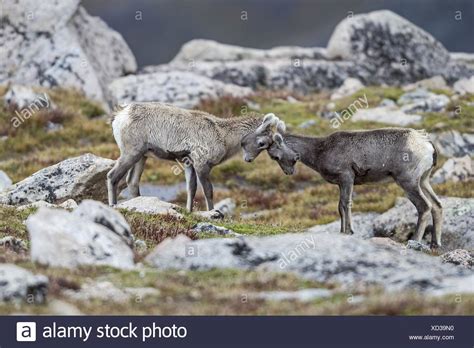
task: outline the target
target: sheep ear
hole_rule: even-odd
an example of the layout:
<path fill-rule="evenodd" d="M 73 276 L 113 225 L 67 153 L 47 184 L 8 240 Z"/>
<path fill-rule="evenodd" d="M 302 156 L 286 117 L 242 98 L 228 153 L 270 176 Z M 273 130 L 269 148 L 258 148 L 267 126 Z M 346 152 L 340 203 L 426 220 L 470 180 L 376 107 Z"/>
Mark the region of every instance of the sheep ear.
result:
<path fill-rule="evenodd" d="M 256 130 L 257 133 L 261 133 L 265 131 L 272 126 L 276 125 L 279 120 L 273 113 L 270 113 L 264 116 L 262 123 Z"/>
<path fill-rule="evenodd" d="M 278 120 L 277 127 L 277 131 L 281 133 L 285 133 L 286 131 L 286 125 L 283 120 Z"/>
<path fill-rule="evenodd" d="M 273 135 L 273 139 L 278 145 L 282 145 L 283 142 L 283 138 L 280 133 L 276 133 Z"/>

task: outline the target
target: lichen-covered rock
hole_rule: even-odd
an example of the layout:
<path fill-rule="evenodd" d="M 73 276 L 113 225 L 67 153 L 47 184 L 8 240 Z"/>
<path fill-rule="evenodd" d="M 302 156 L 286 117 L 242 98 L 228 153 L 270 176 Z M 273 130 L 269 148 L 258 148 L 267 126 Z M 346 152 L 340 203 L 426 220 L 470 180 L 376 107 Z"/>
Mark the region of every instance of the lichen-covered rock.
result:
<path fill-rule="evenodd" d="M 420 88 L 425 89 L 432 90 L 436 89 L 441 90 L 448 90 L 450 89 L 445 80 L 442 76 L 438 75 L 430 78 L 425 79 L 417 81 L 417 82 L 403 86 L 403 90 L 408 91 L 415 90 Z"/>
<path fill-rule="evenodd" d="M 469 77 L 471 78 L 464 78 L 460 79 L 454 83 L 453 88 L 456 92 L 462 95 L 467 94 L 465 93 L 474 94 L 474 76 Z"/>
<path fill-rule="evenodd" d="M 441 250 L 448 251 L 458 249 L 474 250 L 474 223 L 474 199 L 470 198 L 443 197 L 441 199 L 443 210 L 444 221 L 443 223 L 442 246 Z M 373 222 L 374 232 L 376 236 L 390 237 L 401 242 L 406 242 L 411 238 L 415 231 L 417 219 L 417 213 L 413 204 L 407 198 L 399 198 L 394 207 L 377 217 Z M 430 240 L 432 234 L 427 232 L 432 228 L 428 228 L 425 234 L 425 240 Z"/>
<path fill-rule="evenodd" d="M 12 264 L 0 264 L 0 301 L 25 301 L 30 304 L 39 303 L 43 303 L 46 298 L 48 282 L 48 278 L 42 275 L 36 275 L 25 269 Z"/>
<path fill-rule="evenodd" d="M 239 61 L 248 59 L 263 60 L 287 58 L 290 59 L 325 59 L 325 49 L 316 47 L 306 48 L 303 47 L 289 46 L 276 47 L 268 50 L 249 48 L 232 45 L 224 44 L 211 40 L 199 39 L 195 39 L 184 44 L 174 59 L 173 63 L 179 62 L 188 64 L 198 61 Z"/>
<path fill-rule="evenodd" d="M 102 102 L 105 108 L 106 92 L 105 86 L 113 79 L 136 70 L 135 59 L 122 37 L 98 18 L 89 16 L 85 10 L 79 6 L 79 0 L 41 2 L 29 0 L 7 0 L 2 12 L 2 52 L 5 58 L 0 61 L 0 83 L 16 83 L 49 87 L 71 87 L 83 91 L 87 96 Z"/>
<path fill-rule="evenodd" d="M 236 203 L 234 199 L 230 198 L 226 198 L 214 204 L 214 209 L 218 210 L 223 214 L 226 216 L 231 215 L 234 213 L 236 207 Z"/>
<path fill-rule="evenodd" d="M 462 134 L 455 130 L 451 130 L 436 134 L 431 134 L 430 136 L 436 147 L 441 154 L 446 157 L 461 157 L 467 155 L 472 156 L 474 153 L 474 134 L 464 133 Z"/>
<path fill-rule="evenodd" d="M 243 269 L 256 269 L 273 272 L 283 271 L 296 273 L 308 279 L 325 283 L 337 283 L 349 288 L 354 286 L 377 285 L 390 291 L 409 290 L 424 292 L 436 291 L 440 294 L 459 291 L 472 292 L 468 285 L 472 280 L 471 273 L 467 270 L 443 263 L 438 258 L 410 250 L 401 251 L 394 248 L 386 248 L 356 237 L 332 233 L 293 233 L 267 237 L 229 238 L 206 239 L 193 241 L 181 235 L 174 239 L 167 239 L 158 245 L 146 258 L 146 262 L 160 269 L 201 270 L 234 268 Z"/>
<path fill-rule="evenodd" d="M 163 201 L 156 197 L 152 197 L 140 196 L 131 199 L 120 203 L 116 206 L 117 209 L 121 209 L 142 213 L 154 215 L 170 215 L 179 218 L 184 217 L 178 211 L 179 207 L 177 205 L 167 202 Z"/>
<path fill-rule="evenodd" d="M 383 81 L 388 85 L 412 82 L 425 78 L 437 75 L 444 70 L 450 58 L 449 53 L 442 44 L 426 32 L 405 19 L 388 10 L 383 10 L 353 16 L 345 19 L 337 25 L 328 43 L 327 54 L 330 58 L 340 58 L 356 62 L 362 66 L 369 72 L 366 76 L 366 82 L 379 83 Z"/>
<path fill-rule="evenodd" d="M 126 76 L 115 80 L 109 85 L 109 90 L 114 101 L 119 104 L 134 101 L 150 101 L 170 103 L 180 107 L 188 108 L 192 108 L 198 105 L 202 100 L 209 99 L 217 99 L 224 96 L 244 97 L 251 93 L 251 89 L 234 85 L 228 84 L 189 72 L 174 71 L 165 73 L 159 72 L 148 74 Z"/>
<path fill-rule="evenodd" d="M 352 115 L 351 120 L 354 121 L 368 121 L 379 122 L 397 126 L 402 126 L 415 125 L 421 122 L 423 116 L 415 114 L 408 114 L 394 106 L 380 106 L 375 108 L 367 108 L 369 109 L 360 108 Z"/>
<path fill-rule="evenodd" d="M 460 249 L 456 249 L 456 250 L 451 251 L 441 255 L 441 259 L 446 263 L 451 263 L 470 269 L 474 264 L 474 259 L 467 250 Z"/>
<path fill-rule="evenodd" d="M 199 233 L 205 233 L 218 235 L 225 236 L 237 236 L 241 235 L 231 230 L 221 226 L 217 226 L 206 222 L 200 222 L 193 226 L 192 231 Z"/>
<path fill-rule="evenodd" d="M 397 101 L 400 106 L 401 104 L 401 110 L 406 113 L 411 114 L 422 112 L 439 112 L 444 111 L 450 100 L 446 95 L 432 93 L 420 88 L 414 91 L 408 92 L 402 95 Z"/>
<path fill-rule="evenodd" d="M 104 226 L 121 237 L 128 246 L 133 247 L 134 243 L 134 240 L 131 229 L 128 223 L 122 215 L 114 209 L 100 202 L 92 200 L 83 200 L 73 212 L 73 214 L 79 217 L 96 223 Z"/>
<path fill-rule="evenodd" d="M 4 104 L 8 106 L 14 106 L 20 109 L 27 107 L 33 111 L 35 111 L 44 108 L 53 108 L 54 106 L 49 97 L 46 93 L 37 93 L 30 87 L 19 85 L 11 85 L 8 90 L 3 97 Z"/>
<path fill-rule="evenodd" d="M 27 246 L 25 242 L 21 239 L 11 236 L 5 236 L 7 237 L 0 238 L 0 247 L 10 250 L 16 253 L 23 253 L 27 251 Z"/>
<path fill-rule="evenodd" d="M 435 172 L 432 178 L 432 182 L 438 184 L 446 182 L 446 181 L 459 182 L 472 180 L 474 176 L 473 164 L 470 156 L 466 155 L 467 156 L 461 157 L 449 158 L 443 165 L 442 167 Z"/>
<path fill-rule="evenodd" d="M 0 170 L 0 192 L 4 191 L 10 188 L 12 184 L 12 180 L 9 177 L 4 171 Z"/>
<path fill-rule="evenodd" d="M 75 268 L 81 265 L 106 265 L 122 269 L 131 269 L 134 265 L 134 258 L 133 251 L 123 238 L 103 225 L 69 212 L 56 209 L 40 208 L 37 213 L 30 215 L 26 221 L 31 243 L 30 249 L 32 261 L 55 267 Z"/>
<path fill-rule="evenodd" d="M 86 154 L 81 156 L 68 159 L 49 167 L 43 169 L 35 173 L 31 176 L 17 183 L 9 190 L 0 195 L 0 203 L 12 205 L 21 205 L 43 200 L 49 203 L 60 203 L 68 199 L 72 199 L 81 200 L 87 198 L 101 200 L 105 200 L 107 195 L 105 181 L 106 183 L 106 173 L 111 170 L 114 164 L 113 160 L 103 158 L 90 154 Z"/>
<path fill-rule="evenodd" d="M 361 81 L 355 78 L 349 78 L 344 81 L 344 83 L 335 91 L 331 95 L 330 99 L 333 100 L 339 99 L 353 94 L 363 88 L 364 88 L 364 86 Z"/>
<path fill-rule="evenodd" d="M 52 208 L 65 209 L 69 209 L 71 210 L 77 208 L 78 205 L 77 205 L 76 201 L 72 199 L 69 199 L 59 204 L 52 204 L 42 200 L 34 202 L 29 204 L 23 205 L 17 207 L 17 210 L 21 211 L 33 208 L 38 208 L 36 209 L 43 207 Z"/>

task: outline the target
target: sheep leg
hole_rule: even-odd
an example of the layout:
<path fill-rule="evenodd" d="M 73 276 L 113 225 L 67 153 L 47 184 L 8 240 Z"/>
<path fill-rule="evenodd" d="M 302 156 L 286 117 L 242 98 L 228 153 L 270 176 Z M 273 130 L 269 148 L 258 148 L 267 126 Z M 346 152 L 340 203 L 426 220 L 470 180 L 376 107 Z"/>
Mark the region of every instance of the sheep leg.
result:
<path fill-rule="evenodd" d="M 209 177 L 210 175 L 210 167 L 206 165 L 205 166 L 195 167 L 199 181 L 201 184 L 205 198 L 207 207 L 208 210 L 212 210 L 214 208 L 213 199 L 213 187 Z"/>
<path fill-rule="evenodd" d="M 140 160 L 142 153 L 134 155 L 122 155 L 116 162 L 113 168 L 108 172 L 107 177 L 108 198 L 110 206 L 114 206 L 117 202 L 117 191 L 119 182 L 138 160 Z"/>
<path fill-rule="evenodd" d="M 352 228 L 351 215 L 351 200 L 353 189 L 353 178 L 347 177 L 346 179 L 342 180 L 339 186 L 340 192 L 340 198 L 338 207 L 339 213 L 341 217 L 341 233 L 348 234 L 353 234 Z"/>
<path fill-rule="evenodd" d="M 186 206 L 188 211 L 192 213 L 193 207 L 193 203 L 196 193 L 197 187 L 197 183 L 196 172 L 193 166 L 188 164 L 185 168 L 186 187 L 187 191 L 187 202 Z"/>
<path fill-rule="evenodd" d="M 148 157 L 144 156 L 129 170 L 127 177 L 127 183 L 130 194 L 132 198 L 140 196 L 140 192 L 139 185 L 140 179 L 144 170 L 145 165 L 147 158 Z"/>
<path fill-rule="evenodd" d="M 420 184 L 420 179 L 407 178 L 403 180 L 397 180 L 397 183 L 403 188 L 407 195 L 409 200 L 414 204 L 417 210 L 418 214 L 418 218 L 414 240 L 421 242 L 426 228 L 431 211 L 432 205 L 422 191 Z"/>
<path fill-rule="evenodd" d="M 422 180 L 420 185 L 424 194 L 430 201 L 432 205 L 432 209 L 431 211 L 433 222 L 433 228 L 431 245 L 433 249 L 434 248 L 441 247 L 442 224 L 443 216 L 442 204 L 432 188 L 429 182 L 429 174 Z"/>

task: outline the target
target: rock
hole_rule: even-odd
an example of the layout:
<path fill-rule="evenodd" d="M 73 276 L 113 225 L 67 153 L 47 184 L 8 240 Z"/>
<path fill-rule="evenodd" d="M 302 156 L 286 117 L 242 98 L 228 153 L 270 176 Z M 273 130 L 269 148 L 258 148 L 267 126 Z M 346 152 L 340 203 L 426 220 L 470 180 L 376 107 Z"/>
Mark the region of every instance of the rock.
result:
<path fill-rule="evenodd" d="M 417 251 L 421 251 L 423 252 L 430 253 L 431 251 L 431 250 L 430 246 L 427 245 L 421 242 L 420 242 L 413 240 L 408 240 L 407 244 L 407 248 L 410 249 Z"/>
<path fill-rule="evenodd" d="M 443 77 L 439 75 L 426 79 L 420 80 L 414 83 L 403 86 L 403 90 L 405 91 L 409 91 L 418 89 L 439 90 L 449 90 L 450 88 Z"/>
<path fill-rule="evenodd" d="M 470 134 L 466 133 L 462 134 L 455 130 L 451 130 L 437 134 L 431 134 L 430 137 L 440 153 L 442 155 L 446 157 L 461 157 L 467 155 L 472 156 L 474 153 L 474 134 Z"/>
<path fill-rule="evenodd" d="M 448 181 L 456 182 L 473 180 L 474 174 L 472 161 L 470 156 L 466 155 L 467 156 L 461 157 L 449 158 L 443 165 L 441 168 L 436 171 L 431 180 L 433 183 L 438 184 Z"/>
<path fill-rule="evenodd" d="M 458 52 L 451 52 L 450 55 L 451 61 L 459 63 L 463 63 L 468 65 L 472 67 L 474 67 L 474 54 L 472 53 Z"/>
<path fill-rule="evenodd" d="M 352 228 L 355 236 L 364 239 L 372 238 L 374 236 L 373 227 L 373 220 L 377 218 L 381 214 L 375 213 L 356 213 L 352 215 Z M 317 234 L 321 233 L 326 234 L 340 234 L 340 220 L 337 220 L 328 224 L 318 225 L 314 226 L 307 230 L 307 232 L 315 233 Z"/>
<path fill-rule="evenodd" d="M 11 236 L 5 236 L 7 237 L 0 238 L 0 247 L 11 250 L 17 253 L 23 253 L 27 251 L 27 244 L 21 239 Z"/>
<path fill-rule="evenodd" d="M 106 107 L 107 91 L 104 87 L 113 79 L 136 71 L 136 63 L 134 57 L 121 35 L 111 29 L 99 18 L 89 16 L 83 7 L 79 6 L 79 0 L 54 1 L 45 3 L 30 0 L 8 1 L 3 10 L 2 30 L 3 42 L 2 47 L 5 58 L 0 61 L 0 84 L 16 83 L 48 87 L 64 87 L 75 88 L 83 92 L 89 97 L 99 101 Z"/>
<path fill-rule="evenodd" d="M 308 302 L 323 298 L 327 298 L 331 296 L 332 292 L 327 289 L 301 289 L 303 290 L 291 291 L 269 291 L 249 294 L 249 299 L 256 299 L 270 301 L 293 301 Z"/>
<path fill-rule="evenodd" d="M 84 200 L 73 212 L 73 214 L 83 219 L 91 221 L 104 226 L 121 237 L 128 246 L 133 247 L 134 243 L 134 238 L 130 227 L 128 223 L 122 215 L 114 209 L 100 202 L 91 200 Z"/>
<path fill-rule="evenodd" d="M 470 273 L 466 270 L 442 263 L 439 258 L 410 250 L 400 251 L 380 247 L 368 241 L 352 236 L 328 233 L 292 233 L 265 237 L 200 239 L 193 241 L 181 235 L 174 239 L 167 239 L 158 245 L 146 258 L 147 263 L 160 269 L 199 270 L 222 269 L 233 268 L 251 270 L 256 269 L 267 272 L 294 272 L 307 279 L 323 283 L 340 284 L 344 288 L 352 288 L 356 286 L 379 286 L 393 292 L 404 290 L 424 292 L 431 291 L 450 292 L 453 288 L 452 284 L 457 284 L 454 289 L 458 290 L 464 287 L 464 291 L 472 292 L 472 286 L 468 289 L 467 282 L 471 281 Z"/>
<path fill-rule="evenodd" d="M 70 210 L 74 209 L 78 206 L 76 202 L 73 199 L 69 199 L 60 204 L 52 204 L 42 200 L 32 203 L 24 205 L 17 207 L 17 210 L 21 211 L 26 210 L 32 208 L 37 208 L 37 209 L 42 207 L 51 208 L 57 208 Z"/>
<path fill-rule="evenodd" d="M 453 88 L 456 92 L 462 95 L 466 94 L 466 93 L 470 94 L 474 94 L 474 76 L 469 77 L 471 78 L 463 78 L 454 83 Z"/>
<path fill-rule="evenodd" d="M 456 250 L 451 251 L 441 255 L 441 259 L 446 263 L 451 263 L 457 265 L 459 265 L 465 268 L 471 269 L 474 264 L 474 259 L 467 250 L 460 249 L 456 249 Z"/>
<path fill-rule="evenodd" d="M 224 214 L 220 211 L 216 209 L 212 209 L 214 210 L 206 211 L 194 211 L 193 214 L 202 218 L 207 219 L 222 219 L 224 218 Z"/>
<path fill-rule="evenodd" d="M 398 100 L 398 104 L 402 105 L 401 110 L 408 114 L 413 114 L 419 112 L 439 112 L 444 111 L 450 100 L 446 95 L 440 95 L 429 92 L 424 89 L 417 89 L 417 90 L 405 93 Z"/>
<path fill-rule="evenodd" d="M 60 316 L 67 315 L 84 315 L 77 307 L 65 301 L 56 299 L 52 299 L 54 300 L 49 301 L 48 308 L 48 314 L 51 315 L 62 315 Z"/>
<path fill-rule="evenodd" d="M 217 99 L 224 96 L 245 97 L 251 93 L 251 89 L 228 84 L 189 72 L 174 71 L 172 72 L 158 72 L 149 74 L 137 75 L 131 75 L 114 80 L 109 86 L 109 90 L 115 102 L 120 104 L 135 101 L 141 102 L 150 101 L 170 103 L 183 108 L 192 108 L 197 106 L 202 100 L 211 99 Z"/>
<path fill-rule="evenodd" d="M 124 209 L 129 211 L 142 213 L 156 215 L 169 215 L 173 216 L 177 218 L 181 218 L 184 216 L 178 212 L 179 207 L 177 205 L 163 201 L 156 197 L 149 197 L 141 196 L 120 203 L 115 207 L 118 209 Z"/>
<path fill-rule="evenodd" d="M 137 238 L 134 242 L 134 250 L 139 254 L 144 254 L 148 249 L 146 242 L 142 240 L 138 239 Z"/>
<path fill-rule="evenodd" d="M 306 94 L 328 89 L 333 89 L 341 86 L 346 79 L 355 74 L 354 69 L 356 69 L 354 63 L 343 61 L 309 60 L 305 60 L 298 64 L 289 64 L 287 60 L 277 60 L 265 63 L 265 77 L 263 85 L 269 89 L 276 90 L 283 90 L 291 93 L 302 94 Z"/>
<path fill-rule="evenodd" d="M 192 231 L 199 233 L 206 233 L 219 235 L 224 236 L 240 236 L 240 234 L 233 231 L 224 227 L 218 226 L 205 222 L 201 222 L 192 227 Z"/>
<path fill-rule="evenodd" d="M 0 170 L 0 192 L 4 191 L 10 188 L 12 184 L 12 181 L 4 171 Z"/>
<path fill-rule="evenodd" d="M 37 93 L 30 87 L 19 85 L 12 85 L 3 97 L 4 103 L 7 106 L 14 106 L 18 109 L 29 108 L 33 112 L 43 108 L 53 108 L 54 106 L 49 96 L 45 93 Z"/>
<path fill-rule="evenodd" d="M 42 275 L 36 275 L 25 269 L 12 264 L 0 264 L 0 301 L 14 301 L 23 300 L 30 304 L 37 303 L 43 303 L 46 298 L 48 282 L 48 278 Z"/>
<path fill-rule="evenodd" d="M 365 87 L 361 81 L 355 78 L 347 78 L 341 86 L 334 92 L 331 95 L 330 99 L 333 100 L 339 99 L 353 94 L 361 89 Z"/>
<path fill-rule="evenodd" d="M 0 203 L 12 205 L 21 205 L 35 202 L 43 200 L 49 203 L 60 203 L 68 199 L 73 199 L 80 200 L 86 198 L 101 200 L 106 200 L 107 195 L 105 182 L 107 172 L 110 171 L 114 164 L 113 160 L 103 158 L 90 154 L 86 154 L 81 156 L 68 159 L 49 167 L 42 169 L 31 176 L 14 185 L 9 191 L 0 195 Z"/>
<path fill-rule="evenodd" d="M 146 70 L 158 74 L 170 74 L 185 73 L 203 76 L 230 84 L 251 88 L 255 90 L 264 88 L 274 90 L 284 90 L 292 93 L 305 94 L 325 89 L 333 89 L 338 87 L 352 74 L 357 74 L 355 63 L 342 61 L 332 61 L 308 59 L 302 60 L 274 59 L 276 60 L 255 60 L 198 62 L 191 65 L 179 63 L 150 67 Z"/>
<path fill-rule="evenodd" d="M 54 267 L 75 268 L 82 265 L 106 265 L 122 269 L 131 269 L 134 265 L 134 257 L 132 249 L 115 233 L 102 225 L 80 217 L 76 214 L 56 209 L 40 208 L 38 212 L 29 216 L 26 222 L 31 244 L 30 248 L 32 261 Z"/>
<path fill-rule="evenodd" d="M 231 215 L 234 213 L 236 206 L 235 200 L 231 198 L 227 198 L 217 202 L 214 206 L 214 208 L 219 211 L 226 216 Z"/>
<path fill-rule="evenodd" d="M 413 114 L 407 114 L 403 111 L 395 107 L 375 107 L 377 108 L 359 109 L 352 115 L 351 120 L 354 121 L 366 121 L 379 122 L 397 126 L 402 126 L 415 125 L 422 121 L 422 116 Z"/>
<path fill-rule="evenodd" d="M 79 291 L 66 290 L 64 293 L 67 297 L 76 301 L 85 302 L 93 301 L 95 300 L 118 303 L 125 303 L 131 300 L 132 297 L 142 299 L 143 297 L 159 295 L 160 291 L 158 289 L 150 288 L 127 288 L 121 289 L 117 287 L 112 283 L 108 281 L 95 282 L 91 281 L 84 284 Z"/>
<path fill-rule="evenodd" d="M 449 53 L 442 44 L 426 32 L 393 12 L 386 10 L 382 10 L 353 16 L 345 19 L 337 25 L 329 41 L 327 48 L 327 54 L 329 58 L 340 58 L 356 62 L 367 70 L 365 82 L 376 83 L 384 82 L 389 85 L 413 82 L 437 75 L 445 69 L 450 58 Z"/>
<path fill-rule="evenodd" d="M 293 59 L 303 58 L 316 59 L 325 59 L 325 49 L 316 47 L 312 48 L 307 48 L 291 46 L 287 46 L 277 47 L 267 50 L 248 48 L 220 43 L 212 40 L 196 39 L 184 44 L 174 59 L 173 63 L 182 62 L 187 63 L 201 61 L 240 61 L 248 59 L 265 60 L 286 58 Z"/>
<path fill-rule="evenodd" d="M 301 123 L 298 127 L 304 129 L 310 128 L 311 127 L 317 124 L 316 120 L 312 119 L 310 120 L 308 120 Z"/>
<path fill-rule="evenodd" d="M 446 251 L 458 249 L 474 250 L 474 230 L 470 227 L 474 225 L 474 199 L 468 198 L 442 197 L 441 200 L 444 212 L 444 218 L 441 250 Z M 389 237 L 401 242 L 405 242 L 411 239 L 416 227 L 417 217 L 417 213 L 413 204 L 407 198 L 398 198 L 394 207 L 376 218 L 373 222 L 374 232 L 376 236 Z M 430 240 L 431 234 L 425 233 L 425 241 Z M 427 230 L 431 230 L 430 226 Z"/>
<path fill-rule="evenodd" d="M 387 107 L 392 108 L 396 107 L 396 102 L 391 99 L 384 98 L 381 102 L 380 101 L 379 107 Z"/>

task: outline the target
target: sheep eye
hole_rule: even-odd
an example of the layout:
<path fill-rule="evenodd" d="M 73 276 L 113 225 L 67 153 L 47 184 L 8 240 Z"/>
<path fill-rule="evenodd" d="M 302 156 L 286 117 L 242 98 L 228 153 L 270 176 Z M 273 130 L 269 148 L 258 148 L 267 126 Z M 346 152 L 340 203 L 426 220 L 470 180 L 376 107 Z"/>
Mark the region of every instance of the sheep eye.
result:
<path fill-rule="evenodd" d="M 259 141 L 258 143 L 258 147 L 261 148 L 266 146 L 266 143 L 262 141 Z"/>

